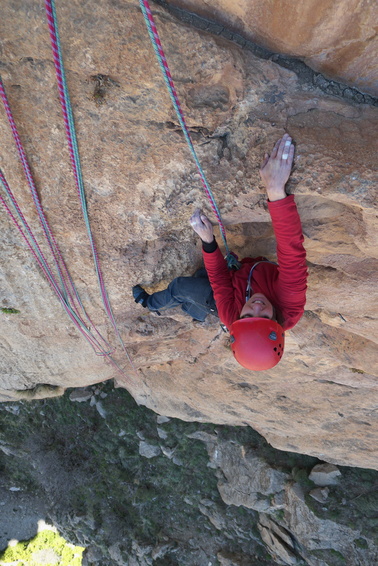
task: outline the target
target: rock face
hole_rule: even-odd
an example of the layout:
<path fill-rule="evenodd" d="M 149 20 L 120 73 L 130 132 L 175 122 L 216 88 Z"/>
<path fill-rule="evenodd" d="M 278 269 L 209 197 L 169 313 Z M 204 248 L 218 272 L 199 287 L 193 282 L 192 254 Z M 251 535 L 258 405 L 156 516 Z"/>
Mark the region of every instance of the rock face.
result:
<path fill-rule="evenodd" d="M 378 78 L 377 69 L 378 43 L 375 31 L 378 21 L 377 11 L 374 3 L 367 0 L 343 0 L 336 2 L 332 0 L 305 0 L 299 3 L 287 1 L 270 3 L 263 0 L 214 0 L 210 1 L 192 0 L 168 0 L 166 4 L 178 6 L 202 15 L 223 24 L 232 31 L 240 33 L 272 51 L 301 58 L 312 68 L 330 77 L 355 86 L 363 91 L 378 95 Z"/>
<path fill-rule="evenodd" d="M 198 325 L 175 309 L 155 318 L 133 302 L 130 287 L 139 282 L 150 291 L 161 289 L 175 276 L 192 274 L 201 264 L 201 249 L 187 221 L 197 205 L 209 209 L 159 71 L 137 3 L 129 1 L 86 4 L 76 1 L 58 7 L 60 33 L 76 124 L 90 217 L 113 311 L 136 370 L 132 369 L 115 339 L 102 307 L 67 151 L 44 12 L 40 3 L 6 0 L 0 25 L 0 65 L 2 76 L 48 219 L 90 316 L 116 349 L 114 357 L 134 383 L 128 381 L 93 353 L 65 315 L 9 218 L 1 211 L 1 247 L 2 307 L 17 309 L 19 313 L 1 312 L 1 400 L 38 396 L 60 394 L 65 387 L 85 386 L 114 377 L 138 400 L 160 414 L 188 420 L 252 426 L 278 448 L 314 455 L 331 463 L 378 468 L 376 425 L 377 383 L 377 287 L 376 140 L 377 115 L 374 107 L 323 94 L 317 87 L 299 80 L 295 72 L 261 59 L 218 36 L 179 23 L 161 7 L 155 8 L 155 16 L 196 148 L 228 228 L 230 247 L 242 257 L 264 255 L 274 260 L 275 244 L 257 169 L 263 154 L 287 130 L 296 142 L 296 164 L 287 190 L 294 192 L 303 223 L 310 273 L 307 309 L 302 321 L 287 335 L 285 358 L 270 372 L 252 373 L 235 364 L 226 337 L 214 316 Z M 1 110 L 0 131 L 2 147 L 0 165 L 38 238 L 41 233 L 4 114 Z"/>
<path fill-rule="evenodd" d="M 302 475 L 299 481 L 294 481 L 295 469 L 291 477 L 268 464 L 255 449 L 229 441 L 220 441 L 216 436 L 200 432 L 192 434 L 190 438 L 198 438 L 206 443 L 210 459 L 210 466 L 216 469 L 219 477 L 218 488 L 223 500 L 229 505 L 243 506 L 259 512 L 259 528 L 262 539 L 277 563 L 286 565 L 305 564 L 309 566 L 319 566 L 330 561 L 334 564 L 342 563 L 351 565 L 359 564 L 369 566 L 378 560 L 377 548 L 373 540 L 367 540 L 359 543 L 363 525 L 354 525 L 350 522 L 351 527 L 320 518 L 309 505 L 308 495 L 311 483 Z"/>

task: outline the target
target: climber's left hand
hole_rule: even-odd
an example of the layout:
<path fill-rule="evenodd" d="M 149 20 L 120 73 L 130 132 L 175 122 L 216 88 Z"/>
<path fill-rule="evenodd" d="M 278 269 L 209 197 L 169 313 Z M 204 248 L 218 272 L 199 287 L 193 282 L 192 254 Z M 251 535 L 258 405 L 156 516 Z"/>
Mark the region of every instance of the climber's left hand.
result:
<path fill-rule="evenodd" d="M 194 231 L 200 236 L 201 240 L 207 243 L 211 243 L 214 238 L 213 231 L 213 227 L 210 221 L 204 213 L 198 208 L 190 218 L 190 223 Z"/>
<path fill-rule="evenodd" d="M 260 169 L 260 176 L 266 188 L 268 199 L 272 202 L 286 198 L 285 186 L 290 175 L 292 167 L 294 154 L 294 146 L 292 143 L 292 139 L 288 134 L 284 134 L 284 136 L 276 142 L 271 154 L 266 153 Z"/>

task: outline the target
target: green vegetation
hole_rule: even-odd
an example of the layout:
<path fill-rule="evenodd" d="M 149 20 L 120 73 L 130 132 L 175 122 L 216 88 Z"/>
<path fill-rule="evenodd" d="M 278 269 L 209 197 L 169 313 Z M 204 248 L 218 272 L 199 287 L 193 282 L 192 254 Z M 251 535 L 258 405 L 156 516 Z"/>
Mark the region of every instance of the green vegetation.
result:
<path fill-rule="evenodd" d="M 138 406 L 125 389 L 114 389 L 111 382 L 92 387 L 92 402 L 77 403 L 70 400 L 68 391 L 63 397 L 35 401 L 0 404 L 0 443 L 11 448 L 9 456 L 0 451 L 0 473 L 3 488 L 18 487 L 46 502 L 49 513 L 48 520 L 60 527 L 62 536 L 73 544 L 91 548 L 94 553 L 101 556 L 101 566 L 115 565 L 108 551 L 116 544 L 118 559 L 126 562 L 134 543 L 144 547 L 166 546 L 170 549 L 155 563 L 174 566 L 192 566 L 213 561 L 220 548 L 227 553 L 242 554 L 260 566 L 271 566 L 275 563 L 267 556 L 256 525 L 258 514 L 251 509 L 224 504 L 217 489 L 219 471 L 208 467 L 209 459 L 205 443 L 188 437 L 191 433 L 201 431 L 214 435 L 221 441 L 232 441 L 243 445 L 246 452 L 254 451 L 273 467 L 289 474 L 304 490 L 307 505 L 321 518 L 333 520 L 359 530 L 368 539 L 373 539 L 377 531 L 377 471 L 339 467 L 343 477 L 339 485 L 331 487 L 328 499 L 323 505 L 308 495 L 315 485 L 308 478 L 309 471 L 319 460 L 307 456 L 275 450 L 258 433 L 247 427 L 231 427 L 200 423 L 189 423 L 174 419 L 158 425 L 156 414 L 144 407 Z M 150 459 L 139 455 L 139 445 L 142 440 L 158 449 L 158 455 Z M 328 549 L 324 555 L 332 566 L 344 566 L 343 557 L 330 555 Z M 284 521 L 284 510 L 277 510 L 273 517 L 279 522 Z M 366 540 L 358 537 L 354 542 L 356 548 L 363 549 Z M 214 518 L 212 523 L 200 508 Z M 98 411 L 95 403 L 102 403 Z"/>
<path fill-rule="evenodd" d="M 363 538 L 359 538 L 354 541 L 354 543 L 356 547 L 365 549 L 368 548 L 368 544 L 366 540 Z"/>
<path fill-rule="evenodd" d="M 46 566 L 55 566 L 57 563 L 60 566 L 81 566 L 84 548 L 67 543 L 61 536 L 54 531 L 50 530 L 43 530 L 37 534 L 34 538 L 29 541 L 23 541 L 7 548 L 4 552 L 0 553 L 0 564 L 17 564 L 17 566 L 39 566 L 43 564 Z"/>
<path fill-rule="evenodd" d="M 117 552 L 126 561 L 135 540 L 140 546 L 168 544 L 173 552 L 165 554 L 163 563 L 182 566 L 205 563 L 202 547 L 207 547 L 213 558 L 221 547 L 230 552 L 242 552 L 247 556 L 257 556 L 260 566 L 270 566 L 275 563 L 265 558 L 266 552 L 257 530 L 251 527 L 257 523 L 257 513 L 250 509 L 225 505 L 219 494 L 215 471 L 208 467 L 209 457 L 204 443 L 187 437 L 198 429 L 213 434 L 222 428 L 209 424 L 189 423 L 174 419 L 161 425 L 157 424 L 156 414 L 144 407 L 138 406 L 126 390 L 113 388 L 111 382 L 92 387 L 106 417 L 102 417 L 94 404 L 70 402 L 68 391 L 63 397 L 12 404 L 0 405 L 0 440 L 20 453 L 20 457 L 0 455 L 0 469 L 5 487 L 19 486 L 43 499 L 58 501 L 59 505 L 51 505 L 50 522 L 65 526 L 61 533 L 67 541 L 86 547 L 89 541 L 102 556 L 101 566 L 109 566 L 115 563 L 109 556 L 109 546 L 119 544 Z M 221 514 L 226 524 L 226 534 L 219 531 L 199 509 L 205 500 L 211 514 Z M 139 455 L 139 444 L 142 438 L 150 445 L 163 446 L 165 453 L 149 459 Z M 54 492 L 50 497 L 48 477 L 54 477 Z M 158 427 L 163 433 L 164 439 L 159 437 Z M 244 436 L 245 430 L 239 429 Z"/>
<path fill-rule="evenodd" d="M 284 520 L 285 514 L 284 510 L 282 509 L 278 509 L 280 510 L 274 511 L 274 517 L 278 522 L 282 522 Z"/>
<path fill-rule="evenodd" d="M 5 314 L 16 314 L 20 313 L 20 311 L 14 308 L 4 307 L 0 307 L 0 311 L 4 313 Z"/>
<path fill-rule="evenodd" d="M 326 549 L 322 550 L 315 550 L 311 553 L 318 558 L 325 561 L 325 563 L 330 564 L 333 566 L 345 566 L 347 563 L 345 557 L 339 552 L 333 549 Z"/>

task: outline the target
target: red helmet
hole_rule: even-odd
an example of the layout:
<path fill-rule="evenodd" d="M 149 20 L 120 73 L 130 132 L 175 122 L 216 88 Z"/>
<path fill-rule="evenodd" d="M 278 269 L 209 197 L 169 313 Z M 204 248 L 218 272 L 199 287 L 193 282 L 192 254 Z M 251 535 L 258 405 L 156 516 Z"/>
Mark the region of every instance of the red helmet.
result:
<path fill-rule="evenodd" d="M 231 347 L 235 358 L 239 364 L 248 369 L 257 371 L 271 369 L 281 360 L 284 349 L 284 333 L 283 329 L 276 321 L 257 317 L 240 319 L 232 324 L 230 329 L 231 341 Z"/>

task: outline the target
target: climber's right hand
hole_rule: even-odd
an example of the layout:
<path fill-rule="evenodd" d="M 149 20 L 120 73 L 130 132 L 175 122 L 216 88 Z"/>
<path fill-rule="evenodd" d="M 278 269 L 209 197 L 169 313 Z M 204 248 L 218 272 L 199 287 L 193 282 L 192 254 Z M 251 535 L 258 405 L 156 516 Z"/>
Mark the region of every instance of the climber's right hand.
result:
<path fill-rule="evenodd" d="M 196 210 L 190 219 L 190 223 L 193 229 L 200 237 L 203 242 L 210 243 L 214 240 L 213 227 L 210 221 L 204 213 L 200 209 L 196 209 Z"/>

